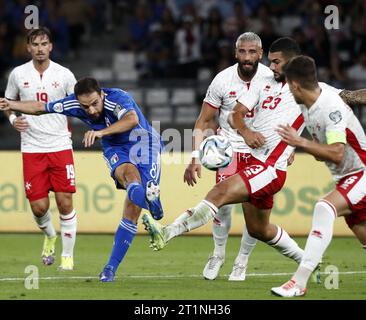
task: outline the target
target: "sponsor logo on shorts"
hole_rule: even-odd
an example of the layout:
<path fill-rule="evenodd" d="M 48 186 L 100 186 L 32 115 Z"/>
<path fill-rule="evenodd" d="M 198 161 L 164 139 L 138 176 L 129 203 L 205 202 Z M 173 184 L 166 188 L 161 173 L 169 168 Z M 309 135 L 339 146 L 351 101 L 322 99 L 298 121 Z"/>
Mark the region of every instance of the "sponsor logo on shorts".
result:
<path fill-rule="evenodd" d="M 341 188 L 345 190 L 347 190 L 349 187 L 350 186 L 355 183 L 355 181 L 359 180 L 358 179 L 358 176 L 352 176 L 348 178 L 340 185 L 340 189 Z"/>
<path fill-rule="evenodd" d="M 252 165 L 248 167 L 244 170 L 245 175 L 248 177 L 255 175 L 256 175 L 262 171 L 264 170 L 264 166 L 260 165 Z"/>
<path fill-rule="evenodd" d="M 113 165 L 118 162 L 119 158 L 117 154 L 115 154 L 111 157 L 110 161 L 112 165 Z"/>
<path fill-rule="evenodd" d="M 63 111 L 63 105 L 60 101 L 59 103 L 57 103 L 53 106 L 53 110 L 58 113 L 64 112 Z"/>

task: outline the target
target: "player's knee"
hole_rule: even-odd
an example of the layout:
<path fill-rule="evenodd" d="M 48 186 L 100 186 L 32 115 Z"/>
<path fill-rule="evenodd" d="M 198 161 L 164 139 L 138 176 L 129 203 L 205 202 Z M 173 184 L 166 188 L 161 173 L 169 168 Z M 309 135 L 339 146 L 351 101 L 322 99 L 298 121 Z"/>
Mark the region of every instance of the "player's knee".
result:
<path fill-rule="evenodd" d="M 66 194 L 61 197 L 57 197 L 56 199 L 56 203 L 60 214 L 67 214 L 71 213 L 73 209 L 72 194 Z"/>
<path fill-rule="evenodd" d="M 115 177 L 121 185 L 125 186 L 133 182 L 141 182 L 141 178 L 137 168 L 134 165 L 130 164 L 123 164 L 116 169 L 115 173 Z"/>
<path fill-rule="evenodd" d="M 50 207 L 46 204 L 40 203 L 36 203 L 38 204 L 31 204 L 31 209 L 34 216 L 40 217 L 44 216 L 47 212 L 49 208 Z"/>
<path fill-rule="evenodd" d="M 227 191 L 222 185 L 218 184 L 214 186 L 208 194 L 207 197 L 210 201 L 215 201 L 216 204 L 220 207 L 222 206 L 220 205 L 226 204 L 225 202 Z"/>

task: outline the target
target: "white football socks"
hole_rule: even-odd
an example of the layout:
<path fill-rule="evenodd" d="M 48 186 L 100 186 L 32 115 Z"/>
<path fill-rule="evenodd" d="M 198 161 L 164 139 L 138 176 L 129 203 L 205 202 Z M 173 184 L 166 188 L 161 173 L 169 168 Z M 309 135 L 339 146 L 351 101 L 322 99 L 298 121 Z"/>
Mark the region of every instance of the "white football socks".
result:
<path fill-rule="evenodd" d="M 244 225 L 243 232 L 241 240 L 241 244 L 240 249 L 238 255 L 235 260 L 237 262 L 241 264 L 246 264 L 249 257 L 251 253 L 255 247 L 257 242 L 257 239 L 249 235 L 246 225 Z"/>
<path fill-rule="evenodd" d="M 293 279 L 301 287 L 305 288 L 308 280 L 311 274 L 320 262 L 324 253 L 331 241 L 333 232 L 334 221 L 337 215 L 335 207 L 332 204 L 325 200 L 320 200 L 315 205 L 312 223 L 312 227 L 306 243 L 304 254 L 301 263 L 293 277 Z"/>
<path fill-rule="evenodd" d="M 225 257 L 226 245 L 228 237 L 229 232 L 231 227 L 231 212 L 234 205 L 227 205 L 222 207 L 218 210 L 217 214 L 214 218 L 213 222 L 212 229 L 214 244 L 214 251 L 213 255 L 223 258 Z"/>
<path fill-rule="evenodd" d="M 51 211 L 49 209 L 42 217 L 38 217 L 34 215 L 33 216 L 34 219 L 38 226 L 45 234 L 48 238 L 50 238 L 56 236 L 56 232 L 52 223 Z"/>
<path fill-rule="evenodd" d="M 277 227 L 277 233 L 275 237 L 271 240 L 266 243 L 270 245 L 280 252 L 281 254 L 294 260 L 298 263 L 300 263 L 303 256 L 304 250 L 301 249 L 298 245 L 288 234 L 285 230 L 278 226 Z"/>
<path fill-rule="evenodd" d="M 72 212 L 66 215 L 61 215 L 60 213 L 60 229 L 62 240 L 62 256 L 68 256 L 72 257 L 75 244 L 76 237 L 77 223 L 77 219 L 76 212 L 74 209 Z"/>
<path fill-rule="evenodd" d="M 207 200 L 203 200 L 195 207 L 185 212 L 177 218 L 175 222 L 179 219 L 177 223 L 170 224 L 164 228 L 165 238 L 168 241 L 173 238 L 183 233 L 197 228 L 204 225 L 214 217 L 218 210 L 216 206 Z M 188 217 L 191 211 L 192 215 Z"/>

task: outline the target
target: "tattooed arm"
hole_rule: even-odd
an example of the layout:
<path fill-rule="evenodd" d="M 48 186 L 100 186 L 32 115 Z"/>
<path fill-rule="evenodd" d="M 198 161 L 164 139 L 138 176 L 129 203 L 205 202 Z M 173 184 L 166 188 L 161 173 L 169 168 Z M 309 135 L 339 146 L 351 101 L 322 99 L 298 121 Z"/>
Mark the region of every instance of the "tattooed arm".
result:
<path fill-rule="evenodd" d="M 366 89 L 361 89 L 359 90 L 353 90 L 355 91 L 348 90 L 344 90 L 339 93 L 340 97 L 342 98 L 345 103 L 352 107 L 355 106 L 361 105 L 365 105 L 366 107 Z"/>

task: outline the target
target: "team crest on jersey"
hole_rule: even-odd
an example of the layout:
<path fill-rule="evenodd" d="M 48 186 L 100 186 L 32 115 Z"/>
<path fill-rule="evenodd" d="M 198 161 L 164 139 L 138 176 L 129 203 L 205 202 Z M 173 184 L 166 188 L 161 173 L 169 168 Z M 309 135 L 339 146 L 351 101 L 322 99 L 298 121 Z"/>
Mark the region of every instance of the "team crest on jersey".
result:
<path fill-rule="evenodd" d="M 106 126 L 110 126 L 111 124 L 110 120 L 106 117 L 105 116 L 105 120 Z"/>
<path fill-rule="evenodd" d="M 53 110 L 58 113 L 64 112 L 63 111 L 63 105 L 60 101 L 59 103 L 57 103 L 53 106 Z"/>
<path fill-rule="evenodd" d="M 118 162 L 119 158 L 117 154 L 115 154 L 111 157 L 110 161 L 112 165 L 113 165 Z"/>
<path fill-rule="evenodd" d="M 29 82 L 27 81 L 26 80 L 23 84 L 23 88 L 29 88 Z"/>
<path fill-rule="evenodd" d="M 51 84 L 54 88 L 57 88 L 61 85 L 56 81 L 55 81 Z"/>
<path fill-rule="evenodd" d="M 266 85 L 264 89 L 265 92 L 268 92 L 270 90 L 271 86 L 270 85 Z"/>
<path fill-rule="evenodd" d="M 342 120 L 342 116 L 340 111 L 334 111 L 329 114 L 329 118 L 336 124 L 340 122 Z"/>

